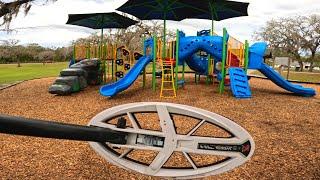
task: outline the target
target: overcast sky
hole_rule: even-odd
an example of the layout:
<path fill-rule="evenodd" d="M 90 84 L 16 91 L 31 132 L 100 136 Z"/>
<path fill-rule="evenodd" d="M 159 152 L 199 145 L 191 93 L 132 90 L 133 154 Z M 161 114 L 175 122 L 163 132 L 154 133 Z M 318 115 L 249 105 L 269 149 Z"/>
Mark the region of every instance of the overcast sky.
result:
<path fill-rule="evenodd" d="M 24 17 L 23 12 L 19 14 L 18 18 L 14 19 L 10 27 L 17 30 L 9 34 L 0 31 L 0 40 L 11 39 L 19 39 L 21 44 L 37 43 L 49 47 L 58 47 L 68 45 L 73 40 L 79 38 L 88 36 L 97 31 L 87 28 L 65 25 L 69 14 L 107 12 L 111 12 L 127 1 L 125 0 L 59 0 L 48 5 L 42 5 L 43 0 L 40 0 L 35 2 L 28 15 Z M 215 22 L 215 29 L 220 35 L 223 27 L 227 28 L 229 33 L 242 41 L 247 40 L 252 41 L 252 33 L 260 28 L 269 20 L 273 18 L 283 17 L 295 15 L 299 15 L 320 14 L 320 0 L 237 0 L 244 2 L 249 2 L 248 17 L 242 17 L 224 20 L 219 22 Z M 206 29 L 210 29 L 211 25 L 211 21 L 207 20 L 202 20 L 188 19 L 180 22 L 168 21 L 168 28 L 173 29 L 177 28 L 184 31 L 188 35 L 195 35 L 198 30 Z M 11 0 L 3 0 L 8 3 Z"/>

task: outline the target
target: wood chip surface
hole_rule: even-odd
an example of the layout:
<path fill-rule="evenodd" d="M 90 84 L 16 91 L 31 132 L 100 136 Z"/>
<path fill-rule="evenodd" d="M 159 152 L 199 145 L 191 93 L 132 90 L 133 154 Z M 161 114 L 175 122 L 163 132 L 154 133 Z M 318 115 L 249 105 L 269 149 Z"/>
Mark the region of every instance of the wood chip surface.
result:
<path fill-rule="evenodd" d="M 246 129 L 252 136 L 256 144 L 256 150 L 251 160 L 236 169 L 220 175 L 208 177 L 203 179 L 320 179 L 320 86 L 314 85 L 303 85 L 317 89 L 318 96 L 310 98 L 295 96 L 276 86 L 271 81 L 253 78 L 250 82 L 253 98 L 249 99 L 235 99 L 228 90 L 222 95 L 217 93 L 217 85 L 206 86 L 204 82 L 196 86 L 192 77 L 188 77 L 185 88 L 178 91 L 178 97 L 174 99 L 159 99 L 159 87 L 157 93 L 151 90 L 151 81 L 149 76 L 146 90 L 142 88 L 141 79 L 134 83 L 132 87 L 115 97 L 111 99 L 99 95 L 99 87 L 89 87 L 83 91 L 69 96 L 57 96 L 49 94 L 47 90 L 55 78 L 50 78 L 27 81 L 10 88 L 0 91 L 0 113 L 5 114 L 77 124 L 86 125 L 94 115 L 108 108 L 121 104 L 144 101 L 164 101 L 189 105 L 208 110 L 224 116 L 234 121 Z M 122 169 L 109 163 L 94 152 L 86 142 L 46 139 L 7 135 L 0 134 L 0 179 L 130 179 L 158 179 Z M 168 162 L 168 164 L 184 164 L 185 160 L 178 155 L 176 161 Z M 202 165 L 213 159 L 197 157 Z M 136 153 L 137 158 L 143 159 L 143 154 Z M 190 121 L 190 127 L 196 123 Z M 182 128 L 178 131 L 185 132 Z"/>

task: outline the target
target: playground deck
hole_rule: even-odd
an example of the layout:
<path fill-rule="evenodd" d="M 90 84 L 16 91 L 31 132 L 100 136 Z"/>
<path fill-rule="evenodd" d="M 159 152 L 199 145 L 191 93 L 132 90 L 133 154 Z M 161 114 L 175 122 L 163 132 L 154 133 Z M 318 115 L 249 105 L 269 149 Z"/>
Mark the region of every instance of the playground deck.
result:
<path fill-rule="evenodd" d="M 304 85 L 316 89 L 318 95 L 313 98 L 305 98 L 288 94 L 270 81 L 261 79 L 252 79 L 250 82 L 254 98 L 240 100 L 233 97 L 229 91 L 222 95 L 217 93 L 217 87 L 209 86 L 204 84 L 194 85 L 192 77 L 187 77 L 188 84 L 183 90 L 179 90 L 177 99 L 159 99 L 160 87 L 156 93 L 147 88 L 143 90 L 140 83 L 136 83 L 126 91 L 111 100 L 99 95 L 99 87 L 90 87 L 79 93 L 68 96 L 53 96 L 46 91 L 55 78 L 40 79 L 24 82 L 13 87 L 0 91 L 0 113 L 5 114 L 36 118 L 85 125 L 94 115 L 103 110 L 121 104 L 143 101 L 165 101 L 184 104 L 201 108 L 223 115 L 233 120 L 247 130 L 255 140 L 256 148 L 253 158 L 242 166 L 232 171 L 216 176 L 212 176 L 205 179 L 303 179 L 315 179 L 320 176 L 320 155 L 319 151 L 320 145 L 319 131 L 320 127 L 319 115 L 320 103 L 320 86 L 314 85 Z M 124 170 L 110 164 L 100 157 L 89 147 L 88 143 L 13 136 L 0 135 L 0 177 L 7 179 L 154 179 L 149 177 Z M 147 86 L 151 86 L 150 80 L 148 82 Z"/>

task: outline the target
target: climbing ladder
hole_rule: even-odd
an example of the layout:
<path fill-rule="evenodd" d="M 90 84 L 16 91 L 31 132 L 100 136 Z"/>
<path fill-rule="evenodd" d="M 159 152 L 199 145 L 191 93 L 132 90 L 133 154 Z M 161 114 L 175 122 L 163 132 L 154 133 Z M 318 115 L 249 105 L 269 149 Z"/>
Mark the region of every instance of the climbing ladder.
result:
<path fill-rule="evenodd" d="M 250 98 L 251 96 L 251 92 L 250 87 L 248 82 L 248 78 L 245 71 L 241 68 L 235 67 L 230 67 L 229 69 L 229 73 L 231 89 L 233 94 L 236 98 Z"/>
<path fill-rule="evenodd" d="M 163 98 L 175 98 L 176 96 L 176 91 L 174 79 L 174 68 L 173 66 L 174 62 L 172 61 L 163 60 L 161 61 L 162 69 L 162 79 L 160 97 Z"/>

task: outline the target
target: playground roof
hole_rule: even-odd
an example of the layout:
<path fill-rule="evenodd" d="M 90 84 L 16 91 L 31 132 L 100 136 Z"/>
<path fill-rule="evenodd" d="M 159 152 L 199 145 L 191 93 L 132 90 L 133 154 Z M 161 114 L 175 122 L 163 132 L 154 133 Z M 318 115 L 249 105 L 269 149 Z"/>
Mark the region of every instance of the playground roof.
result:
<path fill-rule="evenodd" d="M 195 7 L 201 9 L 205 12 L 207 12 L 201 14 L 196 17 L 198 19 L 207 19 L 214 20 L 218 21 L 230 18 L 238 17 L 243 16 L 248 16 L 248 12 L 247 11 L 249 4 L 250 3 L 221 0 L 203 0 L 201 1 L 196 1 Z M 188 2 L 191 0 L 180 0 L 183 2 Z"/>
<path fill-rule="evenodd" d="M 182 20 L 186 18 L 193 18 L 205 12 L 195 6 L 200 2 L 191 0 L 187 1 L 177 0 L 147 0 L 149 1 L 141 0 L 128 0 L 127 2 L 117 9 L 118 10 L 133 15 L 142 20 L 150 20 L 154 19 L 169 20 L 174 20 L 178 21 Z"/>
<path fill-rule="evenodd" d="M 137 21 L 131 19 L 113 12 L 111 13 L 102 13 L 82 14 L 69 14 L 69 16 L 68 20 L 66 24 L 76 25 L 90 28 L 94 29 L 115 28 L 126 28 L 137 23 Z"/>

